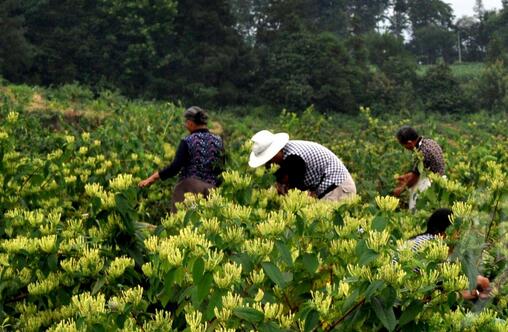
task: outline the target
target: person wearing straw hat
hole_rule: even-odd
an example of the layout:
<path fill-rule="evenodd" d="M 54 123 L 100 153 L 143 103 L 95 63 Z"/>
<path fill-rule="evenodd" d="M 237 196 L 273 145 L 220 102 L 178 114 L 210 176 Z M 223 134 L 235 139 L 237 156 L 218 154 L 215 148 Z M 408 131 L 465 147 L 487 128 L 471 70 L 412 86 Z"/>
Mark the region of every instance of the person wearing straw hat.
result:
<path fill-rule="evenodd" d="M 160 179 L 164 180 L 179 174 L 180 180 L 176 185 L 173 192 L 171 204 L 171 212 L 175 212 L 176 208 L 175 204 L 184 200 L 185 193 L 190 193 L 207 195 L 210 189 L 216 187 L 219 183 L 219 176 L 222 172 L 225 154 L 223 141 L 220 137 L 209 132 L 207 125 L 208 116 L 206 111 L 196 106 L 192 106 L 184 112 L 185 126 L 190 135 L 181 140 L 173 161 L 170 165 L 163 169 L 155 172 L 149 177 L 141 181 L 138 185 L 141 188 L 149 186 Z"/>
<path fill-rule="evenodd" d="M 326 147 L 314 142 L 299 140 L 289 140 L 288 133 L 273 133 L 267 130 L 262 130 L 254 135 L 251 139 L 253 143 L 248 165 L 254 168 L 264 165 L 268 167 L 273 163 L 281 166 L 276 172 L 276 186 L 279 194 L 286 194 L 289 189 L 298 189 L 304 191 L 309 191 L 309 194 L 323 200 L 337 201 L 356 194 L 355 184 L 349 172 L 340 159 Z"/>

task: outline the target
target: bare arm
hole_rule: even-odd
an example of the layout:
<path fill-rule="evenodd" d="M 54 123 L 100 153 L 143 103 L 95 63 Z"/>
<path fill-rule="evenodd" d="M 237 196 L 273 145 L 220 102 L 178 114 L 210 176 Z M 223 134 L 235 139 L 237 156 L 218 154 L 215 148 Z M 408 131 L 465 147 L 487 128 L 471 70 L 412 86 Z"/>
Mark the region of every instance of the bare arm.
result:
<path fill-rule="evenodd" d="M 149 177 L 139 182 L 138 186 L 141 188 L 147 187 L 151 185 L 155 182 L 160 179 L 160 176 L 158 171 L 156 171 Z"/>
<path fill-rule="evenodd" d="M 474 289 L 470 291 L 468 290 L 464 290 L 460 292 L 461 296 L 466 300 L 486 299 L 489 298 L 491 289 L 489 279 L 480 275 L 478 275 L 476 280 L 477 282 L 477 287 Z"/>
<path fill-rule="evenodd" d="M 409 172 L 397 178 L 398 185 L 393 191 L 393 195 L 397 197 L 403 192 L 406 188 L 411 187 L 416 184 L 419 178 L 419 175 L 413 172 Z"/>

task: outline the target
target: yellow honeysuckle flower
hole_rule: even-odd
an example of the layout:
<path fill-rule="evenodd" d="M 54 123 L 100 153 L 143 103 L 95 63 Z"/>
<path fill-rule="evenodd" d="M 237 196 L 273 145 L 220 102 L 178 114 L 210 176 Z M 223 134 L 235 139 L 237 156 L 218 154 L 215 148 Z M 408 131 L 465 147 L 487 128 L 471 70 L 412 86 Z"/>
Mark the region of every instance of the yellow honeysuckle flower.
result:
<path fill-rule="evenodd" d="M 394 211 L 398 206 L 399 202 L 399 199 L 395 197 L 391 196 L 375 196 L 375 201 L 380 210 L 388 212 Z"/>

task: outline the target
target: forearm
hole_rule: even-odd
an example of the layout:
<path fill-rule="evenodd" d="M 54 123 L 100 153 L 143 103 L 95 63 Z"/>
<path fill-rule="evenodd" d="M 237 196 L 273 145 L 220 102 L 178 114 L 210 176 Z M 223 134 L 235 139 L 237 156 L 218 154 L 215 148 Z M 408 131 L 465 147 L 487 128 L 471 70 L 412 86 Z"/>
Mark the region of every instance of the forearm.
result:
<path fill-rule="evenodd" d="M 137 185 L 142 188 L 150 186 L 152 184 L 160 179 L 160 176 L 158 171 L 156 171 L 150 176 L 144 180 L 143 180 Z"/>
<path fill-rule="evenodd" d="M 411 187 L 416 184 L 419 178 L 419 175 L 413 172 L 409 172 L 397 178 L 397 183 L 398 183 L 396 187 L 393 191 L 393 195 L 397 196 L 398 197 L 406 188 Z"/>
<path fill-rule="evenodd" d="M 409 172 L 407 177 L 406 186 L 407 187 L 411 187 L 415 185 L 418 181 L 419 179 L 419 175 L 413 172 Z"/>
<path fill-rule="evenodd" d="M 156 171 L 147 179 L 149 179 L 153 182 L 152 183 L 160 179 L 160 176 L 158 171 Z"/>
<path fill-rule="evenodd" d="M 476 289 L 474 289 L 470 291 L 468 290 L 464 290 L 460 292 L 461 295 L 464 300 L 475 300 L 479 298 L 479 291 Z"/>

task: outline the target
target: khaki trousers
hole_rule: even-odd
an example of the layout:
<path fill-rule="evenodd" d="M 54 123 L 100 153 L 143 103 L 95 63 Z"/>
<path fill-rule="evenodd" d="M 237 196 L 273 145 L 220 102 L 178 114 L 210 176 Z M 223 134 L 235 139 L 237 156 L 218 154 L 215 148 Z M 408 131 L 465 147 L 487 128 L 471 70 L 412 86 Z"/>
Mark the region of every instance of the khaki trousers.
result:
<path fill-rule="evenodd" d="M 339 201 L 350 197 L 356 194 L 356 187 L 354 181 L 350 175 L 349 175 L 347 179 L 341 184 L 321 198 L 321 200 L 334 201 Z"/>
<path fill-rule="evenodd" d="M 190 177 L 191 178 L 186 178 L 182 180 L 176 184 L 172 195 L 171 206 L 171 211 L 172 213 L 176 212 L 176 203 L 183 202 L 185 198 L 185 193 L 201 194 L 206 197 L 208 194 L 210 189 L 214 188 L 215 186 L 199 179 Z"/>

